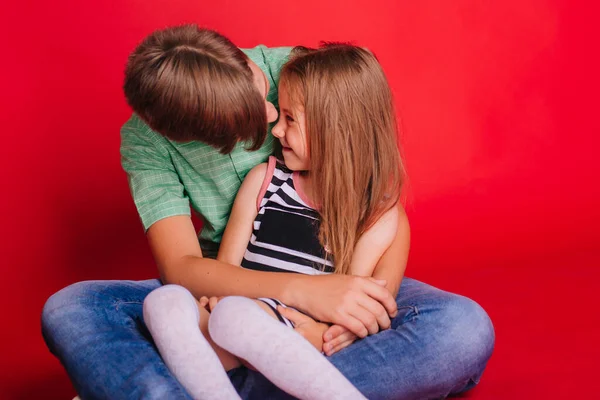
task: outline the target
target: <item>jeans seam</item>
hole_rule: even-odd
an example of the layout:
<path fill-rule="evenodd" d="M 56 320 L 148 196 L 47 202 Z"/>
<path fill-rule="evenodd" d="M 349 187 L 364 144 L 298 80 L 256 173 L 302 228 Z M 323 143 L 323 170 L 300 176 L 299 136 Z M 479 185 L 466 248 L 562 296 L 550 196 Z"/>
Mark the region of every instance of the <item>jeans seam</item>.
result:
<path fill-rule="evenodd" d="M 142 305 L 143 303 L 144 302 L 136 301 L 125 301 L 117 300 L 114 304 L 115 310 L 117 310 L 118 311 L 120 306 L 123 305 L 133 304 Z"/>
<path fill-rule="evenodd" d="M 415 320 L 419 315 L 419 310 L 417 306 L 411 305 L 402 305 L 404 306 L 399 306 L 396 308 L 400 311 L 401 309 L 405 309 L 409 310 L 404 318 L 409 317 L 403 321 L 406 322 L 410 322 Z"/>

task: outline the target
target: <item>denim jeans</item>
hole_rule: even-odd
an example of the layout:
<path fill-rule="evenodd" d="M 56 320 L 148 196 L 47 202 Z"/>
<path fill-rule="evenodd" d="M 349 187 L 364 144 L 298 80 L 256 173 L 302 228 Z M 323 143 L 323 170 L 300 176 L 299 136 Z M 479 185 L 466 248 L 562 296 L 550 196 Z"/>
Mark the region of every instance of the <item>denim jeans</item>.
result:
<path fill-rule="evenodd" d="M 441 398 L 467 390 L 478 383 L 494 346 L 494 331 L 490 319 L 482 308 L 470 299 L 443 291 L 405 276 L 397 298 L 399 314 L 392 322 L 392 328 L 358 341 L 328 358 L 368 399 L 418 399 Z M 42 332 L 49 349 L 61 362 L 82 399 L 192 399 L 174 377 L 161 359 L 143 322 L 142 305 L 145 296 L 161 284 L 158 280 L 142 281 L 86 281 L 71 285 L 53 295 L 45 305 L 42 316 Z M 291 399 L 257 372 L 242 367 L 229 372 L 230 378 L 243 399 Z"/>

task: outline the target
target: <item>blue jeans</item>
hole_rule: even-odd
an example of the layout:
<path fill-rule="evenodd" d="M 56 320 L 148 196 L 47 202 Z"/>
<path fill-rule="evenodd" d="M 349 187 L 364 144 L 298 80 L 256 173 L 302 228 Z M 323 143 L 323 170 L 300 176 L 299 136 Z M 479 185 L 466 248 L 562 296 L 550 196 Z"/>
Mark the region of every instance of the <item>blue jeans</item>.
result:
<path fill-rule="evenodd" d="M 397 299 L 399 314 L 392 322 L 392 328 L 357 342 L 328 358 L 368 399 L 418 399 L 439 398 L 466 391 L 478 383 L 494 346 L 494 331 L 490 319 L 482 308 L 470 299 L 443 291 L 409 278 L 404 278 Z M 55 294 L 47 301 L 42 314 L 42 331 L 49 349 L 62 363 L 82 399 L 192 399 L 169 371 L 156 349 L 142 319 L 142 303 L 148 293 L 162 284 L 157 280 L 142 281 L 89 281 L 73 284 Z M 291 399 L 257 372 L 242 367 L 229 372 L 230 378 L 243 399 Z"/>

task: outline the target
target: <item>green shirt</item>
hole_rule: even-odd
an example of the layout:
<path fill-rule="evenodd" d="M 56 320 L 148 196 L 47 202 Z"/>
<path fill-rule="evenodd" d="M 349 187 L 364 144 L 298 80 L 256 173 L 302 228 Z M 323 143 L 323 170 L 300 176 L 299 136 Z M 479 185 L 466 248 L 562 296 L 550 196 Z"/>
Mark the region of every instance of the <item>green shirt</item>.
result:
<path fill-rule="evenodd" d="M 121 164 L 127 174 L 131 192 L 140 217 L 145 230 L 160 219 L 180 215 L 190 215 L 190 206 L 199 214 L 203 221 L 203 227 L 199 238 L 213 242 L 220 242 L 224 230 L 237 192 L 245 176 L 254 166 L 267 160 L 273 149 L 274 139 L 270 133 L 270 129 L 264 144 L 258 151 L 252 152 L 244 150 L 244 143 L 238 143 L 232 152 L 227 155 L 220 154 L 217 149 L 200 142 L 179 143 L 170 140 L 151 130 L 135 113 L 124 125 L 121 130 Z M 261 45 L 251 49 L 243 50 L 265 73 L 271 86 L 266 99 L 277 106 L 278 102 L 277 86 L 281 68 L 288 59 L 291 47 L 269 48 Z"/>

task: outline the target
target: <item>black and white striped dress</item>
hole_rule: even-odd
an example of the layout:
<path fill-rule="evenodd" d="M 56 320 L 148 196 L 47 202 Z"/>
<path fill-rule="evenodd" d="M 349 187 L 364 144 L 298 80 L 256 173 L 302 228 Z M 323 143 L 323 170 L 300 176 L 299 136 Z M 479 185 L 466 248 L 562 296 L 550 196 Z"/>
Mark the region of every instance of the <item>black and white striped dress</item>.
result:
<path fill-rule="evenodd" d="M 318 239 L 320 216 L 305 195 L 299 183 L 298 173 L 289 170 L 279 161 L 274 157 L 270 157 L 266 175 L 257 200 L 258 215 L 255 219 L 251 238 L 240 266 L 249 269 L 273 272 L 289 272 L 316 275 L 334 272 L 331 257 L 326 261 L 326 252 Z M 278 300 L 261 298 L 266 303 L 275 309 L 276 304 L 282 304 Z M 282 317 L 276 312 L 277 317 L 289 326 L 293 326 L 290 321 Z"/>

